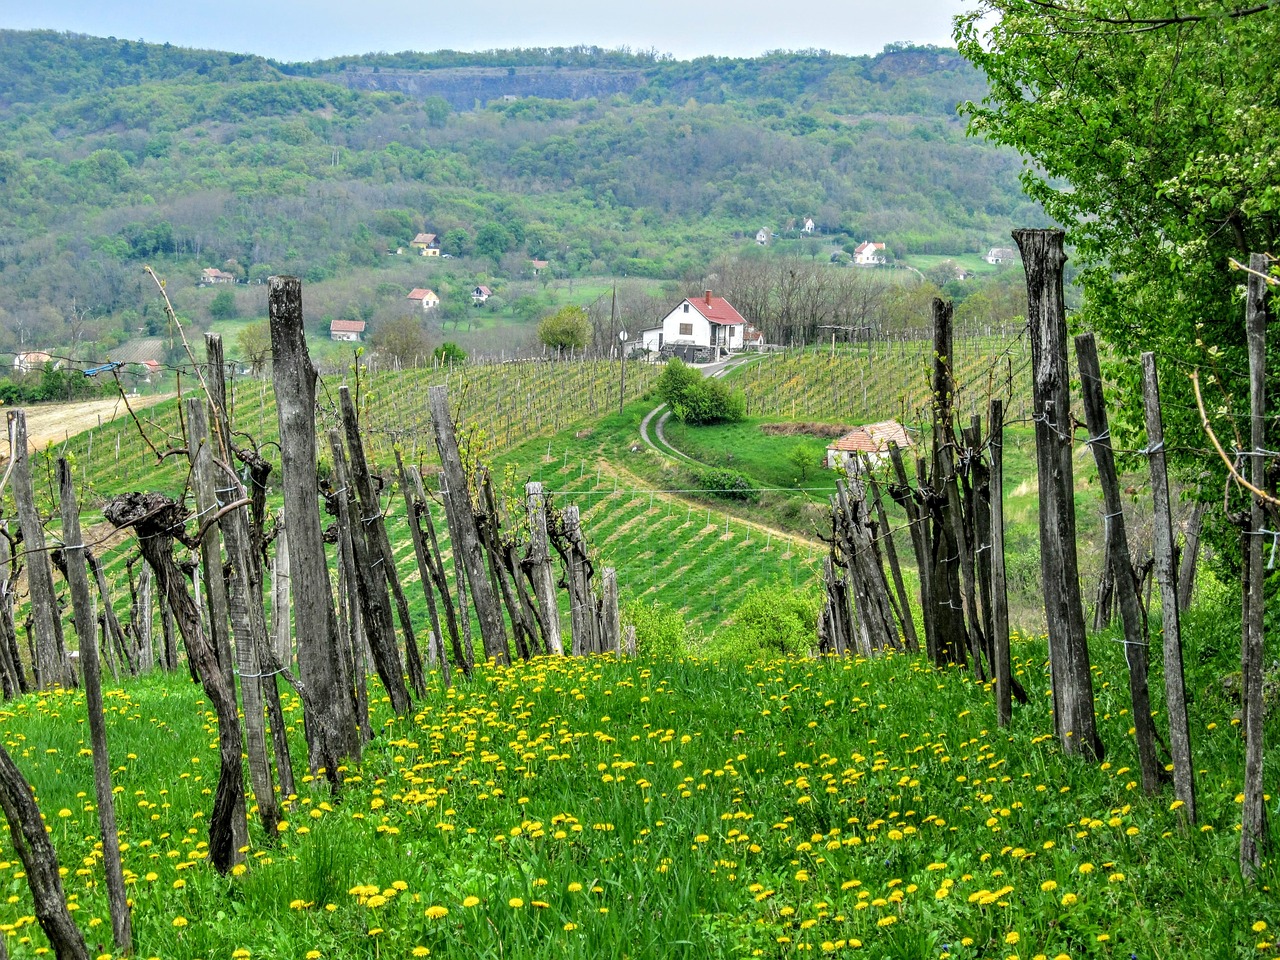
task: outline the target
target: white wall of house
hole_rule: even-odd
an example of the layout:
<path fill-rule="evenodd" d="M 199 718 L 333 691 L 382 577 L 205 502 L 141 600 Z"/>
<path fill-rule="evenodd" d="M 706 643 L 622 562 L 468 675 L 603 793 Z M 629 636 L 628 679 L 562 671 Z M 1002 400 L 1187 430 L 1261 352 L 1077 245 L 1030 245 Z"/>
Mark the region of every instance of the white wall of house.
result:
<path fill-rule="evenodd" d="M 679 304 L 663 319 L 662 331 L 662 345 L 685 344 L 708 347 L 712 345 L 714 333 L 716 344 L 732 350 L 742 349 L 744 328 L 743 324 L 729 325 L 712 324 L 687 300 Z"/>

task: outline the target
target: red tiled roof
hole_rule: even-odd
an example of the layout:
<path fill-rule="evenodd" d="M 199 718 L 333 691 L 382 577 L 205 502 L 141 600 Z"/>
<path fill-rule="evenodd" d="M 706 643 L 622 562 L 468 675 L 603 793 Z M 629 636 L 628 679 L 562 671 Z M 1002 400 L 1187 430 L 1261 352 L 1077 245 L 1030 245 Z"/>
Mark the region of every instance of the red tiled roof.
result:
<path fill-rule="evenodd" d="M 436 241 L 436 235 L 431 233 L 418 233 L 412 242 L 412 244 L 417 244 L 430 245 Z"/>
<path fill-rule="evenodd" d="M 875 242 L 867 241 L 858 245 L 855 249 L 855 254 L 861 254 L 864 252 L 871 252 L 884 249 L 885 244 Z"/>
<path fill-rule="evenodd" d="M 478 285 L 475 289 L 473 295 L 478 295 L 489 296 L 493 294 L 490 288 L 484 285 Z"/>
<path fill-rule="evenodd" d="M 437 295 L 430 288 L 415 288 L 408 294 L 407 299 L 416 300 L 438 299 Z"/>
<path fill-rule="evenodd" d="M 846 452 L 877 453 L 885 451 L 891 444 L 901 447 L 911 446 L 912 442 L 901 424 L 894 420 L 890 420 L 861 426 L 832 442 L 827 449 Z"/>
<path fill-rule="evenodd" d="M 366 328 L 366 322 L 362 320 L 333 320 L 331 323 L 331 333 L 363 333 Z"/>
<path fill-rule="evenodd" d="M 740 325 L 745 324 L 745 320 L 739 313 L 725 298 L 712 296 L 709 290 L 703 296 L 695 298 L 689 298 L 688 302 L 709 322 L 716 325 Z"/>

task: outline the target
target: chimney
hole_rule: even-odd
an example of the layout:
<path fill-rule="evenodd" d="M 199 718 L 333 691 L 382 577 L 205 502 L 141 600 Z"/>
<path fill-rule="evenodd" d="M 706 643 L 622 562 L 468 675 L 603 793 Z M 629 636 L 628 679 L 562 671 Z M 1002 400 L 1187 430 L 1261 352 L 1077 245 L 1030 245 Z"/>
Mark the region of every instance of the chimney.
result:
<path fill-rule="evenodd" d="M 712 290 L 706 290 L 704 295 L 705 299 L 705 303 L 707 306 L 711 306 L 712 296 Z"/>

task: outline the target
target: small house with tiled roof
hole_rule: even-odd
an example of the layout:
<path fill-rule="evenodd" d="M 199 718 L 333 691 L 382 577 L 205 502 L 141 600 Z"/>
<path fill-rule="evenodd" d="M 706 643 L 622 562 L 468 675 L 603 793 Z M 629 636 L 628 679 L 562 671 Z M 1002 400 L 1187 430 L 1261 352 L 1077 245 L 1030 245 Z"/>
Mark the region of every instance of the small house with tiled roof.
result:
<path fill-rule="evenodd" d="M 437 294 L 432 290 L 428 288 L 415 288 L 408 294 L 407 299 L 424 311 L 429 311 L 439 306 L 440 300 Z"/>
<path fill-rule="evenodd" d="M 913 445 L 904 427 L 894 419 L 860 426 L 835 440 L 827 447 L 826 466 L 832 469 L 844 469 L 849 461 L 860 464 L 862 455 L 866 455 L 874 465 L 887 457 L 891 446 L 905 448 Z"/>
<path fill-rule="evenodd" d="M 665 317 L 662 324 L 662 346 L 683 345 L 733 351 L 742 348 L 746 320 L 724 297 L 715 297 L 709 289 L 700 297 L 686 298 Z"/>
<path fill-rule="evenodd" d="M 1000 247 L 994 247 L 989 249 L 983 260 L 990 264 L 996 265 L 1007 263 L 1016 262 L 1018 258 L 1018 253 L 1014 248 Z"/>
<path fill-rule="evenodd" d="M 493 291 L 486 285 L 477 285 L 473 290 L 471 294 L 472 298 L 474 304 L 479 305 L 484 303 L 493 295 Z"/>
<path fill-rule="evenodd" d="M 205 285 L 227 283 L 235 283 L 236 278 L 233 274 L 214 267 L 205 268 L 201 271 L 200 284 Z"/>
<path fill-rule="evenodd" d="M 436 234 L 430 233 L 418 233 L 411 242 L 410 246 L 418 250 L 421 256 L 430 257 L 439 257 L 441 254 L 440 241 Z"/>
<path fill-rule="evenodd" d="M 854 254 L 854 263 L 860 265 L 877 265 L 886 263 L 885 244 L 881 242 L 866 241 L 856 246 Z"/>
<path fill-rule="evenodd" d="M 366 322 L 362 320 L 346 320 L 336 319 L 331 321 L 330 330 L 331 339 L 335 341 L 356 342 L 361 341 L 366 328 Z"/>

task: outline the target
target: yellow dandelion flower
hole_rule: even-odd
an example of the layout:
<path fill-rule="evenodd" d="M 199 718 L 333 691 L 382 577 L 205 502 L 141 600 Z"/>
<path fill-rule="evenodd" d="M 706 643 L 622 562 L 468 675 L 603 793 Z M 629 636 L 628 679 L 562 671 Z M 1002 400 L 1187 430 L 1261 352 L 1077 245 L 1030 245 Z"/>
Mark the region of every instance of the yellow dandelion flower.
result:
<path fill-rule="evenodd" d="M 521 908 L 525 905 L 523 899 L 518 897 L 511 897 L 508 902 L 510 908 L 517 909 Z"/>
<path fill-rule="evenodd" d="M 471 908 L 476 906 L 480 903 L 480 899 L 472 894 L 463 899 L 462 904 L 463 908 Z"/>
<path fill-rule="evenodd" d="M 1044 892 L 1050 892 L 1055 891 L 1058 885 L 1056 881 L 1052 880 L 1047 880 L 1042 883 L 1040 888 Z"/>
<path fill-rule="evenodd" d="M 1016 945 L 1019 941 L 1020 938 L 1018 932 L 1014 931 L 1010 931 L 1005 935 L 1004 942 L 1009 945 Z"/>
<path fill-rule="evenodd" d="M 172 925 L 177 928 L 181 928 L 188 925 L 188 920 L 182 916 L 177 916 L 172 920 Z"/>
<path fill-rule="evenodd" d="M 427 947 L 419 945 L 414 947 L 411 954 L 415 957 L 425 957 L 430 955 L 430 951 Z"/>
<path fill-rule="evenodd" d="M 427 919 L 433 920 L 440 919 L 448 915 L 449 911 L 446 907 L 439 905 L 432 905 L 426 909 L 424 914 Z"/>

